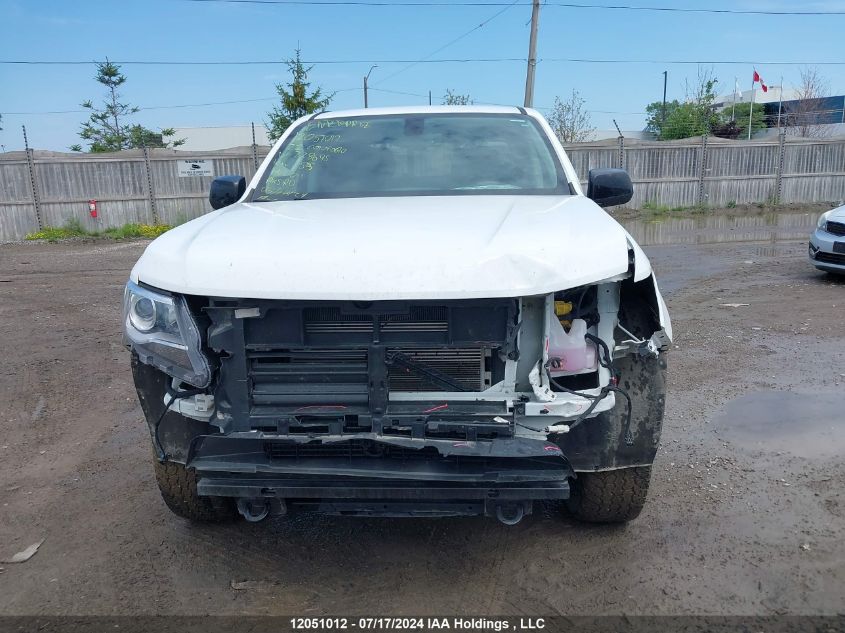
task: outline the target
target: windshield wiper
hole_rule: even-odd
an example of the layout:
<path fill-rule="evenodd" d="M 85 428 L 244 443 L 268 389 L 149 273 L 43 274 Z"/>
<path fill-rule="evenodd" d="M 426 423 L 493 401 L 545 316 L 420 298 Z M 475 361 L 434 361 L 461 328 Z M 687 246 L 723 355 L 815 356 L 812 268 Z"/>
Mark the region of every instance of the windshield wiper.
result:
<path fill-rule="evenodd" d="M 251 202 L 269 202 L 290 201 L 294 201 L 305 200 L 309 194 L 305 193 L 307 194 L 302 194 L 297 197 L 290 197 L 276 198 L 265 196 L 257 197 L 252 199 Z"/>
<path fill-rule="evenodd" d="M 514 185 L 506 184 L 485 184 L 483 185 L 456 187 L 452 190 L 511 190 L 520 189 L 520 187 Z"/>

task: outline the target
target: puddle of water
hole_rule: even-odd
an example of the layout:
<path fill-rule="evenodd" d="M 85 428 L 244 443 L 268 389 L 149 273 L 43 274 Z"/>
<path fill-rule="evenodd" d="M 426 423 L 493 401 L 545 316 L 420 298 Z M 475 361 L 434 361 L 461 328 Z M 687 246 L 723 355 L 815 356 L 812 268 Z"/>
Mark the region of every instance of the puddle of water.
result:
<path fill-rule="evenodd" d="M 772 213 L 742 216 L 710 215 L 704 213 L 693 217 L 680 218 L 676 217 L 620 220 L 621 222 L 641 246 L 675 244 L 709 244 L 734 242 L 790 240 L 808 238 L 815 227 L 818 214 L 812 213 Z"/>
<path fill-rule="evenodd" d="M 748 394 L 729 403 L 724 413 L 716 422 L 715 426 L 720 438 L 743 447 L 774 452 L 785 452 L 806 458 L 829 457 L 842 454 L 845 450 L 845 394 L 806 394 L 776 391 L 762 391 Z"/>

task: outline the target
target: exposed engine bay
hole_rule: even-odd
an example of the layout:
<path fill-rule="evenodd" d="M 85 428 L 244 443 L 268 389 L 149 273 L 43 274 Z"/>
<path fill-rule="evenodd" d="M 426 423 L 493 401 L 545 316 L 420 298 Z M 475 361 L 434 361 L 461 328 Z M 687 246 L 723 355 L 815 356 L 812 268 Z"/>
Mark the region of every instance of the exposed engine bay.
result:
<path fill-rule="evenodd" d="M 139 360 L 134 371 L 159 462 L 181 462 L 204 474 L 198 485 L 199 494 L 238 498 L 240 512 L 252 521 L 292 504 L 313 505 L 323 512 L 426 516 L 489 513 L 506 522 L 530 513 L 533 499 L 567 498 L 574 466 L 588 470 L 606 467 L 585 446 L 594 445 L 624 460 L 625 450 L 607 445 L 612 433 L 601 427 L 598 442 L 576 434 L 623 398 L 626 409 L 622 438 L 634 462 L 650 460 L 657 436 L 650 431 L 638 447 L 631 422 L 633 403 L 614 362 L 626 354 L 656 358 L 668 340 L 660 327 L 658 299 L 651 278 L 635 283 L 631 277 L 533 297 L 436 301 L 283 301 L 169 296 L 154 300 L 155 292 L 140 286 L 127 290 L 128 320 L 144 328 L 145 318 L 175 329 L 189 344 L 182 350 L 153 335 L 129 341 Z M 186 418 L 197 422 L 196 428 L 185 428 Z"/>
<path fill-rule="evenodd" d="M 614 371 L 613 358 L 629 353 L 654 354 L 664 345 L 656 319 L 652 332 L 634 332 L 619 320 L 622 282 L 613 281 L 542 296 L 511 299 L 432 301 L 321 302 L 209 299 L 206 305 L 192 306 L 207 323 L 206 347 L 214 353 L 215 379 L 208 389 L 174 400 L 173 409 L 188 417 L 206 421 L 226 434 L 253 432 L 292 438 L 370 434 L 394 438 L 470 440 L 521 436 L 539 438 L 551 433 L 565 433 L 589 418 L 614 407 L 617 395 L 627 399 Z M 176 379 L 167 400 L 179 391 Z"/>
<path fill-rule="evenodd" d="M 238 175 L 215 178 L 208 197 L 214 211 L 169 232 L 152 242 L 131 272 L 124 305 L 126 338 L 133 352 L 133 373 L 155 450 L 157 483 L 172 511 L 190 518 L 225 517 L 233 497 L 247 519 L 260 518 L 271 505 L 311 504 L 327 512 L 414 515 L 494 514 L 515 521 L 538 499 L 565 499 L 569 509 L 590 520 L 631 520 L 642 508 L 662 425 L 666 366 L 662 353 L 671 340 L 671 323 L 644 251 L 602 207 L 623 205 L 634 196 L 630 176 L 621 169 L 590 169 L 586 192 L 551 127 L 533 110 L 508 107 L 458 109 L 448 107 L 316 114 L 299 120 L 287 130 L 249 184 Z M 303 163 L 301 149 L 324 129 L 319 143 L 339 142 L 327 160 Z M 624 503 L 612 496 L 620 487 L 627 490 Z"/>

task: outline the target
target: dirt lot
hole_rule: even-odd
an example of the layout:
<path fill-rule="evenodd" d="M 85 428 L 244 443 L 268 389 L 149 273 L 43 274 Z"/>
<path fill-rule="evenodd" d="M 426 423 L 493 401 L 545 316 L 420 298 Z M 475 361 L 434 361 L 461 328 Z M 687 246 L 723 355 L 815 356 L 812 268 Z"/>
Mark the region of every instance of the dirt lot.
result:
<path fill-rule="evenodd" d="M 300 516 L 255 525 L 193 526 L 171 515 L 160 500 L 153 478 L 148 436 L 131 382 L 127 352 L 120 345 L 119 305 L 128 271 L 145 246 L 143 242 L 3 245 L 0 254 L 0 559 L 44 538 L 40 551 L 27 563 L 0 565 L 0 614 L 426 614 L 430 613 L 523 614 L 835 614 L 845 605 L 845 357 L 845 282 L 815 271 L 805 260 L 806 236 L 814 218 L 728 216 L 645 222 L 632 217 L 630 229 L 642 239 L 668 294 L 677 339 L 669 358 L 671 379 L 663 441 L 654 472 L 650 499 L 641 518 L 623 528 L 580 525 L 552 506 L 510 529 L 490 519 L 419 520 L 355 519 Z"/>

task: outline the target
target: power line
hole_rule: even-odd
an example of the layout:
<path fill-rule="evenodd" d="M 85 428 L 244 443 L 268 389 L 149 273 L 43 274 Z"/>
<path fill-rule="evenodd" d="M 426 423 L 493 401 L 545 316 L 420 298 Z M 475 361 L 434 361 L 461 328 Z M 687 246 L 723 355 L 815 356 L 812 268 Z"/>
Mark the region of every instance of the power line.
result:
<path fill-rule="evenodd" d="M 247 103 L 275 100 L 279 98 L 278 96 L 260 98 L 215 102 L 151 106 L 139 107 L 139 111 L 199 107 Z M 89 109 L 81 110 L 44 111 L 36 112 L 2 112 L 3 115 L 45 115 L 60 114 L 83 113 L 90 113 Z M 345 89 L 341 91 L 346 91 L 350 89 Z"/>
<path fill-rule="evenodd" d="M 450 59 L 422 60 L 404 59 L 382 60 L 330 60 L 302 61 L 303 64 L 312 65 L 365 64 L 400 64 L 433 63 L 455 63 L 524 62 L 525 58 L 454 58 Z M 200 66 L 235 65 L 288 65 L 288 60 L 255 60 L 233 61 L 224 60 L 212 61 L 137 60 L 110 60 L 112 64 L 123 65 L 171 65 L 175 66 L 186 65 Z M 31 65 L 86 65 L 102 63 L 96 60 L 0 60 L 0 64 Z"/>
<path fill-rule="evenodd" d="M 273 101 L 279 99 L 278 94 L 277 96 L 237 100 L 183 104 L 144 106 L 139 107 L 138 111 L 162 110 L 184 108 L 250 103 L 266 101 Z M 82 113 L 89 113 L 90 109 L 83 109 L 81 110 L 43 111 L 29 112 L 0 112 L 0 114 L 12 116 L 33 115 L 73 114 Z M 379 92 L 391 93 L 410 96 L 427 97 L 427 95 L 387 90 L 379 90 Z M 345 88 L 330 91 L 334 93 L 345 92 L 358 90 L 358 88 Z"/>
<path fill-rule="evenodd" d="M 411 96 L 423 98 L 428 98 L 428 94 L 423 94 L 406 92 L 379 88 L 369 87 L 369 90 L 379 92 L 407 96 Z"/>
<path fill-rule="evenodd" d="M 499 1 L 432 1 L 394 2 L 390 0 L 185 0 L 190 2 L 209 3 L 306 6 L 356 6 L 402 8 L 435 7 L 483 7 L 512 6 L 505 2 Z M 753 10 L 731 9 L 666 7 L 651 6 L 573 3 L 546 1 L 543 6 L 553 6 L 565 8 L 609 10 L 642 11 L 684 13 L 785 16 L 818 16 L 845 15 L 845 11 L 825 10 L 808 11 L 792 10 L 779 11 L 775 10 Z M 531 7 L 531 2 L 520 2 L 516 3 Z"/>
<path fill-rule="evenodd" d="M 598 5 L 574 3 L 548 2 L 548 6 L 555 6 L 569 8 L 645 11 L 687 13 L 701 13 L 718 14 L 751 15 L 790 16 L 812 16 L 835 15 L 845 15 L 845 11 L 786 11 L 764 10 L 721 9 L 705 8 L 662 7 L 629 5 Z"/>
<path fill-rule="evenodd" d="M 482 28 L 487 24 L 504 13 L 519 2 L 519 0 L 515 0 L 502 9 L 476 26 L 443 45 L 421 59 L 411 63 L 391 74 L 379 81 L 377 85 L 380 85 L 398 75 L 418 64 L 428 61 L 431 57 Z"/>
<path fill-rule="evenodd" d="M 578 58 L 542 58 L 538 61 L 546 62 L 585 63 L 608 64 L 663 64 L 686 65 L 731 65 L 735 64 L 780 66 L 800 65 L 798 66 L 845 65 L 845 61 L 805 61 L 797 62 L 775 61 L 743 60 L 680 60 L 604 59 Z"/>
<path fill-rule="evenodd" d="M 783 66 L 838 66 L 845 65 L 845 61 L 771 61 L 749 60 L 671 60 L 649 59 L 604 59 L 582 58 L 540 58 L 537 62 L 554 63 L 632 64 L 715 65 L 734 65 Z M 527 62 L 525 57 L 503 57 L 501 58 L 453 58 L 412 60 L 406 59 L 333 60 L 302 60 L 305 65 L 377 64 L 412 64 L 479 63 Z M 205 61 L 145 60 L 126 60 L 120 61 L 110 60 L 113 64 L 124 65 L 185 66 L 254 65 L 283 65 L 289 62 L 276 60 L 253 60 L 233 61 L 227 60 Z M 102 63 L 96 60 L 0 60 L 0 64 L 7 65 L 88 65 Z"/>

